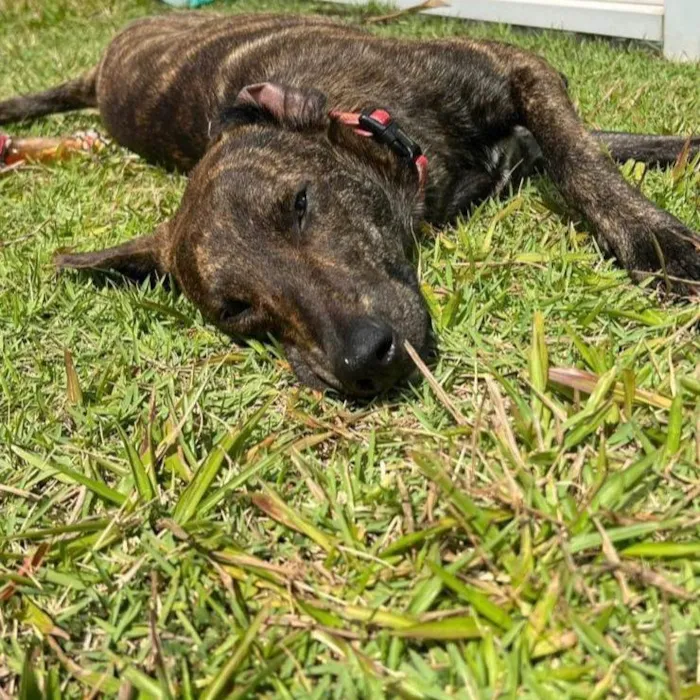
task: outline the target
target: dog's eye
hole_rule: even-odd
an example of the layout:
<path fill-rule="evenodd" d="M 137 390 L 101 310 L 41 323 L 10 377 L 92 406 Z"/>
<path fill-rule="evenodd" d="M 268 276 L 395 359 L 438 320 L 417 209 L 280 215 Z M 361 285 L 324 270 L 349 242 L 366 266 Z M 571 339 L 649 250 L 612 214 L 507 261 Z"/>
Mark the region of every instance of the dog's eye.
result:
<path fill-rule="evenodd" d="M 307 192 L 305 187 L 296 194 L 294 202 L 294 208 L 299 226 L 301 226 L 307 211 L 308 203 Z"/>
<path fill-rule="evenodd" d="M 251 310 L 252 306 L 249 302 L 238 300 L 229 300 L 224 305 L 220 313 L 220 321 L 225 324 L 230 324 L 240 320 L 247 312 Z"/>

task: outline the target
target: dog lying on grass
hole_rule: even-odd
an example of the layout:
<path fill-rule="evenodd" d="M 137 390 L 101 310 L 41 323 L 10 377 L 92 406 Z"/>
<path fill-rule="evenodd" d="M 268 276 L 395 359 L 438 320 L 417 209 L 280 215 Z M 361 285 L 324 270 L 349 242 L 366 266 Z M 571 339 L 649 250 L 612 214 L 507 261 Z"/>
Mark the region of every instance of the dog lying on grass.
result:
<path fill-rule="evenodd" d="M 312 386 L 365 396 L 381 392 L 412 370 L 406 340 L 422 354 L 427 347 L 429 319 L 410 260 L 418 220 L 442 226 L 473 205 L 540 170 L 549 174 L 567 201 L 588 219 L 600 244 L 636 278 L 655 272 L 675 292 L 688 293 L 700 279 L 700 237 L 626 184 L 600 143 L 620 162 L 632 158 L 660 167 L 674 162 L 685 148 L 697 154 L 700 139 L 588 131 L 577 118 L 561 75 L 538 56 L 507 44 L 463 39 L 416 41 L 379 38 L 325 18 L 276 15 L 219 16 L 207 13 L 180 13 L 137 20 L 111 42 L 99 64 L 84 76 L 41 93 L 0 102 L 0 124 L 70 110 L 96 106 L 113 139 L 152 162 L 192 172 L 180 207 L 173 219 L 160 225 L 153 233 L 106 250 L 56 256 L 58 267 L 113 270 L 135 278 L 168 273 L 211 322 L 233 336 L 276 334 L 300 380 Z"/>

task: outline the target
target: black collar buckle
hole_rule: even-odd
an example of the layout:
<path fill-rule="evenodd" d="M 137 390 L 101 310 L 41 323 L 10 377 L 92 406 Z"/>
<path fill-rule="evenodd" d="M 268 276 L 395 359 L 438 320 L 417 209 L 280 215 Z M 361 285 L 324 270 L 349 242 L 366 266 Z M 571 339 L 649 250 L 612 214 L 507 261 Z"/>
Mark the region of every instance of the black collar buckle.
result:
<path fill-rule="evenodd" d="M 359 116 L 359 128 L 368 132 L 380 143 L 385 144 L 401 157 L 414 162 L 422 155 L 422 149 L 412 138 L 408 136 L 386 110 L 378 109 L 364 109 Z"/>

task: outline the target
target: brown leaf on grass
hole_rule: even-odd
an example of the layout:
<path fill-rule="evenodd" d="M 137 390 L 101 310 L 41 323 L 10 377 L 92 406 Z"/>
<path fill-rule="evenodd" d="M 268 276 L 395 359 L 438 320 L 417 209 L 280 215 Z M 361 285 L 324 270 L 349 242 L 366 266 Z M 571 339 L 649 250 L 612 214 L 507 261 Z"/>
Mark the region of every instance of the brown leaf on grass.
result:
<path fill-rule="evenodd" d="M 73 361 L 72 355 L 68 349 L 64 349 L 64 360 L 67 384 L 67 397 L 70 404 L 75 405 L 81 405 L 83 401 L 83 397 L 77 373 Z"/>
<path fill-rule="evenodd" d="M 600 377 L 596 374 L 575 368 L 555 367 L 548 370 L 549 381 L 576 390 L 589 394 L 593 393 L 598 383 Z M 673 400 L 657 393 L 634 388 L 634 402 L 658 408 L 669 409 Z M 616 402 L 625 403 L 626 390 L 622 383 L 617 382 L 613 389 L 613 396 Z M 628 383 L 627 392 L 631 389 Z"/>
<path fill-rule="evenodd" d="M 691 144 L 693 136 L 692 133 L 686 140 L 682 149 L 671 172 L 672 181 L 674 186 L 674 188 L 683 176 L 690 160 Z"/>
<path fill-rule="evenodd" d="M 426 10 L 444 7 L 449 7 L 450 3 L 445 0 L 425 0 L 413 6 L 411 6 L 388 14 L 372 17 L 368 17 L 362 21 L 366 24 L 373 24 L 391 21 L 409 15 L 418 13 Z"/>

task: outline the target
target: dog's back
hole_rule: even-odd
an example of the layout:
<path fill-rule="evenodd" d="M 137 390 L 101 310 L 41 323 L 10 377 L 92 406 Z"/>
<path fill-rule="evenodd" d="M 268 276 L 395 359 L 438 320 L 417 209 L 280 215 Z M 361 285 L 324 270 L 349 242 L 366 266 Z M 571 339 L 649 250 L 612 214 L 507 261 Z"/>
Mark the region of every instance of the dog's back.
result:
<path fill-rule="evenodd" d="M 191 246 L 201 245 L 198 229 L 228 221 L 220 238 L 231 237 L 233 203 L 241 204 L 241 225 L 254 221 L 249 209 L 272 211 L 288 200 L 305 199 L 308 182 L 339 198 L 325 222 L 324 259 L 338 257 L 337 235 L 342 232 L 356 259 L 371 250 L 366 270 L 377 270 L 377 248 L 387 243 L 394 252 L 397 237 L 409 241 L 409 223 L 418 215 L 434 224 L 442 224 L 511 183 L 516 184 L 536 165 L 549 172 L 571 206 L 579 208 L 595 227 L 602 245 L 633 272 L 662 269 L 668 285 L 674 276 L 680 289 L 700 276 L 695 236 L 674 217 L 656 208 L 623 182 L 576 116 L 560 74 L 540 58 L 517 47 L 462 38 L 421 41 L 377 37 L 325 18 L 287 15 L 223 15 L 179 13 L 137 21 L 114 39 L 98 65 L 83 77 L 37 94 L 0 102 L 0 123 L 95 105 L 117 142 L 156 162 L 188 170 L 199 161 L 202 178 L 192 177 L 177 225 L 138 245 L 96 255 L 62 257 L 60 265 L 85 267 L 109 264 L 113 269 L 177 271 L 172 252 L 187 232 Z M 415 207 L 417 179 L 389 153 L 339 128 L 338 116 L 380 106 L 421 146 L 430 163 L 430 174 Z M 693 155 L 700 142 L 677 137 L 598 133 L 616 158 L 639 158 L 651 164 L 668 164 L 682 152 Z M 207 252 L 206 260 L 217 260 L 216 270 L 247 270 L 258 261 L 260 225 L 276 230 L 268 220 L 241 231 L 250 254 L 220 265 L 220 257 L 232 249 L 227 243 Z M 212 318 L 230 303 L 214 290 L 205 295 L 193 288 L 188 291 Z M 257 303 L 270 318 L 281 312 L 278 305 Z M 257 297 L 271 285 L 267 277 L 258 282 Z M 333 189 L 326 186 L 332 172 L 342 176 Z M 342 225 L 333 219 L 337 211 L 350 213 Z M 397 306 L 392 301 L 382 313 L 389 319 Z M 254 186 L 247 197 L 240 186 L 251 181 Z M 207 209 L 221 203 L 219 219 Z M 180 258 L 190 264 L 192 255 L 183 249 Z M 378 297 L 375 289 L 356 298 Z M 309 309 L 297 309 L 300 315 L 313 316 Z M 325 153 L 313 161 L 312 150 Z M 288 313 L 280 325 L 289 327 Z"/>
<path fill-rule="evenodd" d="M 363 35 L 357 30 L 321 17 L 264 14 L 231 16 L 196 13 L 180 13 L 139 20 L 128 27 L 112 41 L 106 51 L 95 76 L 96 102 L 108 130 L 122 144 L 153 161 L 189 170 L 200 158 L 207 146 L 212 126 L 227 99 L 233 100 L 244 85 L 268 78 L 282 52 L 292 52 L 301 45 L 313 46 L 315 41 L 337 40 L 342 37 Z"/>

